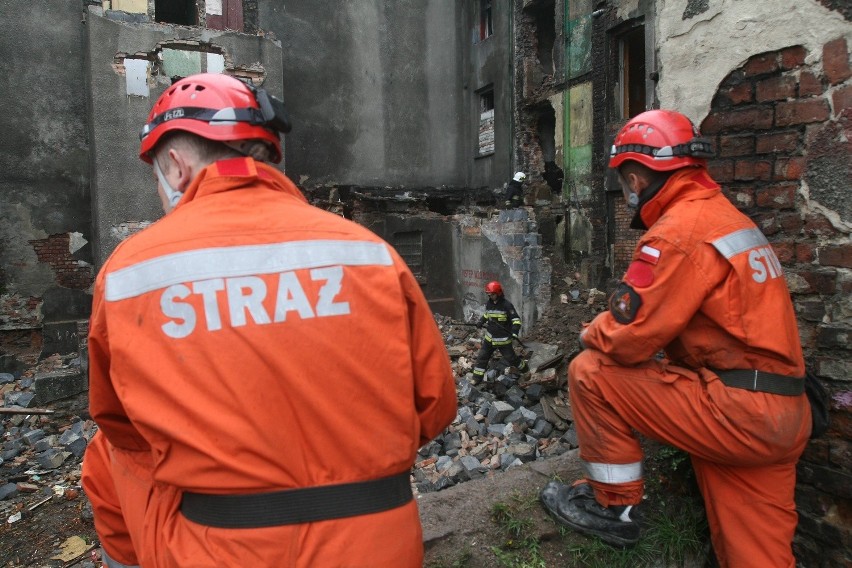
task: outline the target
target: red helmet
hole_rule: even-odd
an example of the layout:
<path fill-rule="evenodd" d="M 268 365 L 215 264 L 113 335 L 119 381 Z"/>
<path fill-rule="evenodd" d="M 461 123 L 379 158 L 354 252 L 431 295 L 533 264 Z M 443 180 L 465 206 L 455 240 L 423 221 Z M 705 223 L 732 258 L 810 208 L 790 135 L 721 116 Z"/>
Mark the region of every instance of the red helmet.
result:
<path fill-rule="evenodd" d="M 224 142 L 246 140 L 259 140 L 267 142 L 272 154 L 272 161 L 278 163 L 281 159 L 281 145 L 278 132 L 289 132 L 289 122 L 281 102 L 267 94 L 265 90 L 256 88 L 236 78 L 221 74 L 204 73 L 190 76 L 177 81 L 162 94 L 152 108 L 141 134 L 140 158 L 151 164 L 149 154 L 164 134 L 173 131 L 186 131 L 204 138 Z"/>
<path fill-rule="evenodd" d="M 495 294 L 502 295 L 503 291 L 502 287 L 500 283 L 496 281 L 492 281 L 485 285 L 485 292 L 489 294 Z"/>
<path fill-rule="evenodd" d="M 669 171 L 685 167 L 706 166 L 706 159 L 715 155 L 710 141 L 701 137 L 699 131 L 685 115 L 671 110 L 653 110 L 644 112 L 629 120 L 616 137 L 610 153 L 609 168 L 616 168 L 628 160 L 634 160 L 653 170 L 660 171 Z"/>

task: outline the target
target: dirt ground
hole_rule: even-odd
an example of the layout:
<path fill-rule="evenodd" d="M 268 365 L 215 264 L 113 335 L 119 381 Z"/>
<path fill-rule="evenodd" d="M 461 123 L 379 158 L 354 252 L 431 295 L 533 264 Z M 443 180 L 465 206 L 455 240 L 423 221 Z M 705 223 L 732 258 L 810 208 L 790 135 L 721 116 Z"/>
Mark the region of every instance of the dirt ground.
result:
<path fill-rule="evenodd" d="M 538 541 L 539 567 L 568 566 L 565 536 L 539 505 L 537 499 L 538 492 L 551 478 L 574 479 L 580 475 L 576 454 L 574 450 L 560 456 L 534 462 L 478 480 L 462 483 L 443 491 L 418 496 L 423 523 L 426 552 L 425 566 L 431 568 L 466 566 L 470 568 L 504 566 L 525 566 L 512 551 L 522 545 L 495 516 L 495 507 L 509 507 L 507 519 L 522 518 L 527 535 L 534 535 Z M 101 564 L 88 501 L 79 487 L 80 459 L 68 459 L 58 470 L 44 476 L 38 483 L 40 491 L 18 497 L 13 508 L 7 501 L 0 501 L 0 567 L 48 567 L 99 568 Z M 524 339 L 557 345 L 567 354 L 574 352 L 582 322 L 591 320 L 604 306 L 605 294 L 583 289 L 573 268 L 553 256 L 552 304 L 532 330 L 524 335 Z M 55 404 L 56 414 L 41 418 L 40 428 L 57 433 L 70 422 L 87 418 L 85 394 L 76 398 Z M 32 481 L 26 472 L 20 471 L 17 475 L 0 482 Z M 558 373 L 565 373 L 567 358 L 558 368 Z M 21 514 L 19 521 L 7 522 L 17 512 Z M 3 467 L 0 477 L 8 475 Z M 572 289 L 577 297 L 572 300 Z"/>

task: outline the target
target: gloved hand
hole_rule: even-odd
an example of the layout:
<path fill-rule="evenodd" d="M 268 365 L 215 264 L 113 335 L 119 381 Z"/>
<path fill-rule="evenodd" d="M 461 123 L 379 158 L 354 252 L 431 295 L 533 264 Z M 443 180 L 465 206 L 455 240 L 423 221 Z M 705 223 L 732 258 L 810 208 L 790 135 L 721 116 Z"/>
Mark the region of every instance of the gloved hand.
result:
<path fill-rule="evenodd" d="M 515 339 L 519 339 L 519 336 L 517 334 L 513 334 L 512 337 Z"/>
<path fill-rule="evenodd" d="M 484 322 L 480 321 L 476 323 L 476 327 L 479 329 L 483 328 L 483 323 Z"/>

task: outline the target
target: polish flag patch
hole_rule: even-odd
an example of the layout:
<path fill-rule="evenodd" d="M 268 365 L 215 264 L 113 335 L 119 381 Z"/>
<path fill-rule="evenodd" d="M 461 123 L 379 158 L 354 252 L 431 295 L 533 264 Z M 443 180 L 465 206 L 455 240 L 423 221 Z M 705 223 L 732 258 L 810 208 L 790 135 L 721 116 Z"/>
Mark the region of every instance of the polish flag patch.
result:
<path fill-rule="evenodd" d="M 640 250 L 638 257 L 638 259 L 649 263 L 655 265 L 657 264 L 660 258 L 661 252 L 657 249 L 647 245 L 644 245 Z"/>

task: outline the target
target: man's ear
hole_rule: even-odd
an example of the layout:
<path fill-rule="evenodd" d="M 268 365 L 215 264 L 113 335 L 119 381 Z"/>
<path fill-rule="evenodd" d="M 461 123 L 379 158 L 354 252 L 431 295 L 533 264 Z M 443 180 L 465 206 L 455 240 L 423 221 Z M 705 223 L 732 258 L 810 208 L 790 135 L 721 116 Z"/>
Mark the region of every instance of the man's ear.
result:
<path fill-rule="evenodd" d="M 175 148 L 171 148 L 168 153 L 168 157 L 171 162 L 170 166 L 175 169 L 178 177 L 175 189 L 182 193 L 186 190 L 195 175 L 194 167 L 192 167 L 193 163 L 189 158 L 185 152 Z"/>
<path fill-rule="evenodd" d="M 627 173 L 626 179 L 628 186 L 634 193 L 639 194 L 649 185 L 649 180 L 644 176 L 634 171 L 630 171 L 632 172 Z"/>

